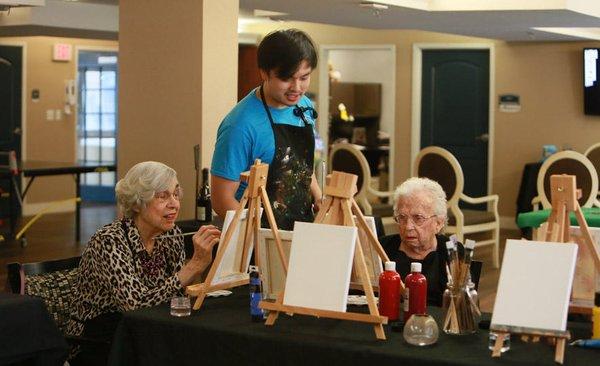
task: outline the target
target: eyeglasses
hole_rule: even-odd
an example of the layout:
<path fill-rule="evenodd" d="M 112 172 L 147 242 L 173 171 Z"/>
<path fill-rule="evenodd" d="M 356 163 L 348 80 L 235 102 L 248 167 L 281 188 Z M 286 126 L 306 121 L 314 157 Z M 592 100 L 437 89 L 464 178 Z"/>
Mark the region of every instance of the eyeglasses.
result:
<path fill-rule="evenodd" d="M 408 215 L 400 214 L 400 215 L 393 216 L 396 223 L 405 225 L 407 224 L 409 219 L 417 226 L 421 226 L 428 220 L 438 215 L 425 216 L 420 214 L 412 215 Z"/>
<path fill-rule="evenodd" d="M 172 196 L 176 201 L 180 201 L 183 196 L 183 191 L 181 187 L 176 187 L 173 192 L 171 192 L 167 190 L 159 192 L 155 192 L 154 196 L 159 202 L 164 203 L 168 202 L 171 198 Z"/>

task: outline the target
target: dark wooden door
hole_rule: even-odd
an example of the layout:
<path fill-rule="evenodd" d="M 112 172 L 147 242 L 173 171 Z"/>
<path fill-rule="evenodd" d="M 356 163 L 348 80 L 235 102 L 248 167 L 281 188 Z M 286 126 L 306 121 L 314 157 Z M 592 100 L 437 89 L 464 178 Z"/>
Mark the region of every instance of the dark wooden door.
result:
<path fill-rule="evenodd" d="M 425 50 L 423 54 L 421 129 L 421 148 L 433 145 L 443 147 L 456 156 L 463 170 L 465 178 L 465 194 L 475 197 L 486 195 L 488 182 L 489 96 L 489 50 Z M 485 209 L 485 205 L 479 205 L 479 209 Z"/>
<path fill-rule="evenodd" d="M 257 63 L 257 46 L 253 45 L 239 45 L 238 64 L 238 101 L 242 99 L 253 89 L 260 85 L 261 81 L 260 75 Z"/>
<path fill-rule="evenodd" d="M 13 150 L 16 152 L 18 161 L 21 157 L 21 148 L 22 74 L 22 47 L 18 46 L 4 46 L 0 45 L 0 151 L 4 153 Z M 14 222 L 14 217 L 20 214 L 20 210 L 14 190 L 11 191 L 10 181 L 7 179 L 0 179 L 0 188 L 3 193 L 0 202 L 0 218 L 6 218 L 9 214 L 9 199 L 12 200 L 13 208 L 13 224 Z M 5 153 L 0 156 L 0 165 L 8 165 L 8 159 Z M 21 183 L 17 178 L 17 184 Z"/>

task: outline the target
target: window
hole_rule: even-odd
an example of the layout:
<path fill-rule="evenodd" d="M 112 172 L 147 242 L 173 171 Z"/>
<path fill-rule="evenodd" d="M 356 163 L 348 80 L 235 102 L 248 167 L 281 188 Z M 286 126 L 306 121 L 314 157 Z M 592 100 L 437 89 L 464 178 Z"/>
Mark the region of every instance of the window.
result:
<path fill-rule="evenodd" d="M 79 51 L 79 98 L 78 121 L 78 159 L 82 162 L 90 162 L 104 164 L 116 164 L 116 135 L 118 119 L 117 92 L 118 94 L 117 83 L 118 79 L 117 58 L 115 53 L 107 52 L 95 52 Z M 114 201 L 115 172 L 104 172 L 102 173 L 89 173 L 82 176 L 82 196 L 84 200 Z M 114 61 L 106 63 L 106 59 Z"/>

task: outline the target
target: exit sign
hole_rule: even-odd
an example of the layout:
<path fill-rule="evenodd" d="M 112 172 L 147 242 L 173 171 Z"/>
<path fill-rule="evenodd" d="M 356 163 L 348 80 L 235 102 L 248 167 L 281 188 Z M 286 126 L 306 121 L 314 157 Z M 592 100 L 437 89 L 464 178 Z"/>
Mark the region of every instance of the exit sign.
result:
<path fill-rule="evenodd" d="M 69 44 L 65 44 L 57 43 L 59 44 L 54 44 L 53 51 L 53 61 L 70 61 L 72 56 L 72 46 Z"/>

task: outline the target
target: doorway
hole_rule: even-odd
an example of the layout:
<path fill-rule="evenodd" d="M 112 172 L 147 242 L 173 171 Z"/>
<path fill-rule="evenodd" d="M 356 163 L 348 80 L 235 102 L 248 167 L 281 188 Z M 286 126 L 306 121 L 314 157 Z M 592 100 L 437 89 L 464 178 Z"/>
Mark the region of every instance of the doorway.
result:
<path fill-rule="evenodd" d="M 240 44 L 238 47 L 238 102 L 249 94 L 253 90 L 262 83 L 260 76 L 257 60 L 257 53 L 258 47 L 253 44 Z"/>
<path fill-rule="evenodd" d="M 381 157 L 381 151 L 385 150 L 385 166 L 381 166 L 381 175 L 378 189 L 387 190 L 394 188 L 394 167 L 395 145 L 394 137 L 395 131 L 396 49 L 394 45 L 321 45 L 320 50 L 319 61 L 318 100 L 318 112 L 320 117 L 317 122 L 318 132 L 323 142 L 323 156 L 326 160 L 328 156 L 328 143 L 332 138 L 330 131 L 333 116 L 340 112 L 330 106 L 332 91 L 330 76 L 330 67 L 337 72 L 337 82 L 349 84 L 354 84 L 354 89 L 359 95 L 361 90 L 366 91 L 367 98 L 371 96 L 373 90 L 378 90 L 380 95 L 380 115 L 377 119 L 378 125 L 374 134 L 377 141 L 384 134 L 387 138 L 385 142 L 376 143 L 379 154 L 374 154 L 377 158 Z M 365 144 L 373 147 L 373 143 L 369 142 L 369 127 L 366 128 Z M 378 164 L 374 164 L 371 171 L 376 168 Z M 350 143 L 354 139 L 349 136 Z"/>
<path fill-rule="evenodd" d="M 79 161 L 85 163 L 116 164 L 118 113 L 118 52 L 112 51 L 78 50 L 78 91 L 77 156 Z M 116 172 L 84 173 L 81 178 L 81 196 L 84 201 L 107 202 L 115 202 L 114 190 L 116 182 Z"/>
<path fill-rule="evenodd" d="M 413 46 L 413 102 L 411 163 L 422 148 L 433 145 L 442 147 L 454 154 L 462 167 L 465 178 L 465 194 L 474 197 L 486 195 L 491 192 L 492 169 L 493 133 L 494 48 L 491 44 L 458 44 L 454 45 L 418 44 Z M 482 209 L 486 207 L 471 207 Z"/>
<path fill-rule="evenodd" d="M 0 45 L 0 153 L 0 165 L 9 165 L 8 154 L 9 151 L 15 151 L 18 162 L 22 159 L 22 122 L 23 110 L 22 106 L 23 94 L 23 54 L 24 50 L 23 46 L 11 45 Z M 0 179 L 0 219 L 10 216 L 11 225 L 14 225 L 16 217 L 20 216 L 21 209 L 9 179 Z M 16 189 L 20 190 L 20 183 L 20 179 L 16 179 L 16 184 L 19 185 Z M 13 211 L 9 212 L 12 204 Z"/>

